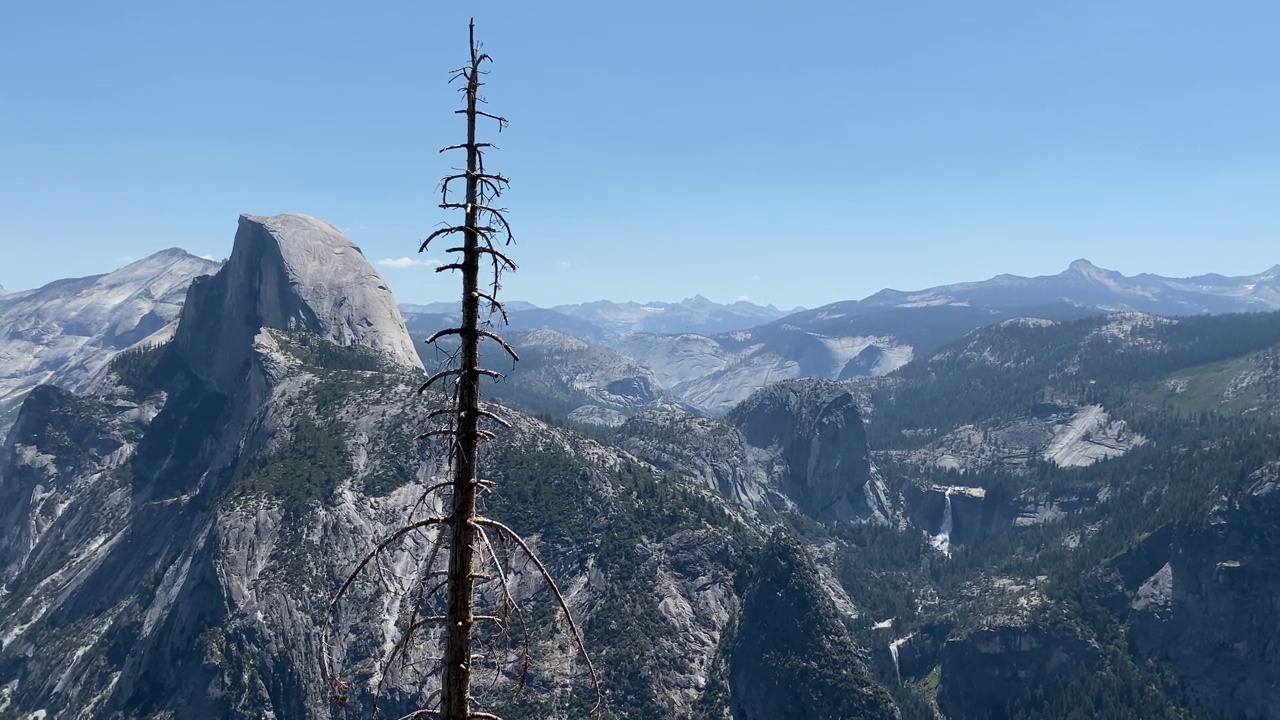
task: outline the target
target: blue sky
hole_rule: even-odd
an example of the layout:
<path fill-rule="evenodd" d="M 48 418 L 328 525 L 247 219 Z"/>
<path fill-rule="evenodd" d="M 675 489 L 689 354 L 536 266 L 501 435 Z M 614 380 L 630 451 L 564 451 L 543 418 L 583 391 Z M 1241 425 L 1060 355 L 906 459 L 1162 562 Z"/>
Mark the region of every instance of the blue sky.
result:
<path fill-rule="evenodd" d="M 460 140 L 457 95 L 444 80 L 464 59 L 467 16 L 496 60 L 488 92 L 492 108 L 512 119 L 489 163 L 514 179 L 505 203 L 517 230 L 522 268 L 506 282 L 508 296 L 546 304 L 594 299 L 676 300 L 699 292 L 716 300 L 814 306 L 891 287 L 908 289 L 1011 273 L 1054 274 L 1078 256 L 1123 272 L 1247 274 L 1280 263 L 1280 2 L 750 2 L 487 2 L 278 0 L 271 2 L 49 2 L 0 3 L 0 284 L 11 290 L 102 271 L 172 245 L 219 257 L 228 255 L 238 213 L 309 212 L 345 228 L 372 260 L 415 257 L 416 241 L 445 218 L 434 206 L 436 183 L 452 164 L 435 149 Z M 457 281 L 419 266 L 381 268 L 402 302 L 452 299 Z"/>

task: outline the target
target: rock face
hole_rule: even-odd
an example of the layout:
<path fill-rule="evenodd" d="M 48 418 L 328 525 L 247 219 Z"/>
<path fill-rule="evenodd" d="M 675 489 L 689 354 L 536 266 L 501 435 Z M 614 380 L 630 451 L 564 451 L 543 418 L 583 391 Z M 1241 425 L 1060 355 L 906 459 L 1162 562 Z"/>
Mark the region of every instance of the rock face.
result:
<path fill-rule="evenodd" d="M 0 668 L 19 706 L 59 713 L 74 705 L 83 717 L 150 716 L 174 707 L 204 717 L 312 716 L 328 704 L 298 684 L 315 684 L 314 604 L 296 583 L 274 584 L 258 577 L 285 549 L 276 542 L 299 529 L 284 521 L 280 502 L 259 503 L 251 513 L 227 503 L 228 494 L 264 473 L 278 453 L 298 453 L 303 475 L 274 488 L 286 498 L 324 498 L 336 489 L 335 448 L 341 441 L 312 429 L 316 422 L 294 409 L 314 394 L 318 375 L 302 370 L 309 365 L 412 371 L 419 366 L 390 294 L 355 248 L 327 224 L 298 215 L 263 219 L 243 218 L 231 259 L 216 276 L 192 284 L 173 342 L 114 363 L 87 398 L 43 387 L 23 404 L 0 473 L 0 495 L 10 519 L 0 544 L 5 586 Z M 309 519 L 330 530 L 328 551 L 338 558 L 362 544 L 367 531 L 396 520 L 375 502 L 358 509 L 340 507 Z M 229 678 L 232 667 L 254 674 L 252 680 Z"/>
<path fill-rule="evenodd" d="M 947 641 L 940 652 L 941 672 L 938 691 L 938 705 L 947 718 L 958 719 L 999 717 L 1011 694 L 1011 688 L 1031 681 L 1038 687 L 1061 687 L 1074 679 L 1098 669 L 1102 664 L 1102 653 L 1095 643 L 1069 627 L 1038 622 L 1027 623 L 993 624 Z"/>
<path fill-rule="evenodd" d="M 852 394 L 840 384 L 826 381 L 808 380 L 776 384 L 757 392 L 730 413 L 728 420 L 737 427 L 750 445 L 778 452 L 786 470 L 785 479 L 776 480 L 776 487 L 806 514 L 821 521 L 874 519 L 886 522 L 893 514 L 883 483 L 871 463 L 862 419 Z"/>
<path fill-rule="evenodd" d="M 1091 579 L 1097 598 L 1126 621 L 1137 653 L 1169 664 L 1175 669 L 1192 704 L 1231 717 L 1280 719 L 1280 604 L 1276 590 L 1280 567 L 1275 548 L 1280 520 L 1280 463 L 1271 463 L 1253 473 L 1240 491 L 1213 497 L 1205 506 L 1201 521 L 1187 526 L 1167 526 L 1093 573 Z"/>
<path fill-rule="evenodd" d="M 956 486 L 929 486 L 909 485 L 904 493 L 906 515 L 915 525 L 931 535 L 936 535 L 942 530 L 947 504 L 951 509 L 951 526 L 948 538 L 949 545 L 966 545 L 1000 525 L 1007 525 L 1012 519 L 1007 510 L 989 501 L 983 488 Z"/>
<path fill-rule="evenodd" d="M 754 510 L 769 508 L 781 510 L 793 505 L 773 481 L 786 472 L 777 453 L 751 445 L 735 427 L 721 420 L 668 411 L 645 411 L 630 418 L 618 429 L 619 447 L 661 468 L 690 475 L 742 507 Z"/>
<path fill-rule="evenodd" d="M 175 342 L 195 373 L 225 393 L 233 389 L 260 328 L 310 332 L 340 347 L 360 345 L 382 352 L 392 362 L 407 369 L 422 367 L 389 288 L 361 251 L 332 224 L 303 215 L 285 214 L 268 217 L 241 215 L 231 257 L 216 277 L 193 284 Z"/>
<path fill-rule="evenodd" d="M 1081 406 L 1053 403 L 1038 403 L 1018 416 L 962 426 L 915 450 L 895 453 L 895 457 L 921 466 L 964 471 L 973 471 L 991 467 L 1020 468 L 1039 459 L 1061 467 L 1084 467 L 1109 458 L 1120 456 L 1148 442 L 1145 437 L 1131 429 L 1124 420 L 1115 419 L 1099 404 Z"/>
<path fill-rule="evenodd" d="M 755 563 L 754 579 L 743 598 L 742 625 L 729 652 L 729 682 L 734 720 L 763 720 L 767 718 L 794 717 L 798 707 L 809 706 L 803 717 L 835 720 L 839 718 L 890 719 L 901 718 L 885 690 L 872 682 L 852 642 L 839 623 L 838 614 L 830 598 L 821 589 L 817 574 L 806 564 L 799 541 L 784 532 L 775 532 Z"/>
<path fill-rule="evenodd" d="M 25 394 L 40 383 L 56 384 L 76 392 L 85 390 L 117 352 L 146 339 L 176 319 L 192 279 L 216 271 L 220 264 L 171 248 L 104 275 L 57 281 L 36 290 L 7 294 L 0 303 L 0 439 L 5 435 Z"/>
<path fill-rule="evenodd" d="M 677 335 L 636 334 L 623 339 L 618 346 L 619 350 L 652 369 L 664 388 L 673 399 L 716 415 L 723 414 L 750 395 L 753 391 L 770 383 L 799 378 L 848 378 L 884 375 L 908 362 L 914 354 L 911 346 L 890 335 L 868 335 L 838 331 L 828 334 L 813 332 L 779 321 L 769 325 L 710 336 L 689 333 Z"/>

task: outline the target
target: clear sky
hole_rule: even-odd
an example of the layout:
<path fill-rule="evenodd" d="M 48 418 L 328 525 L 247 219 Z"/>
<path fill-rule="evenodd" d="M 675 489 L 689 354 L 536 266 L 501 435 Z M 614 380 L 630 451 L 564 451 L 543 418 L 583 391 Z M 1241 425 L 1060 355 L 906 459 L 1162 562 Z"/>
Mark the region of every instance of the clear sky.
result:
<path fill-rule="evenodd" d="M 10 2 L 0 5 L 0 285 L 12 290 L 99 272 L 172 245 L 221 258 L 229 253 L 238 213 L 308 212 L 344 227 L 372 260 L 416 258 L 416 241 L 445 218 L 434 206 L 436 184 L 452 163 L 436 149 L 461 140 L 456 94 L 446 83 L 448 69 L 463 64 L 468 15 L 496 61 L 488 91 L 492 109 L 512 119 L 489 163 L 514 179 L 505 203 L 518 233 L 520 271 L 507 282 L 508 295 L 545 305 L 593 299 L 676 300 L 699 292 L 715 300 L 814 306 L 891 287 L 909 289 L 1006 273 L 1057 273 L 1078 256 L 1124 272 L 1249 274 L 1280 261 L 1280 2 L 1143 0 L 1087 2 L 825 1 L 472 2 L 291 0 Z M 402 302 L 452 299 L 458 282 L 420 265 L 380 267 Z"/>

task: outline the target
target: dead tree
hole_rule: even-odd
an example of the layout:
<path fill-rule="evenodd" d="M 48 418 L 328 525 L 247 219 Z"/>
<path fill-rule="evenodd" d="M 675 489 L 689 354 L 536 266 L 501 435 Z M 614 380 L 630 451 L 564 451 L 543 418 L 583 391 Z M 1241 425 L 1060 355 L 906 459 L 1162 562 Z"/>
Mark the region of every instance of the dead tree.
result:
<path fill-rule="evenodd" d="M 462 243 L 444 250 L 458 259 L 437 268 L 435 272 L 456 271 L 462 274 L 462 318 L 460 326 L 439 331 L 424 341 L 431 345 L 446 337 L 457 339 L 460 348 L 448 356 L 457 361 L 431 375 L 417 390 L 423 395 L 439 383 L 449 397 L 445 407 L 428 413 L 428 419 L 444 422 L 417 435 L 419 440 L 442 439 L 447 443 L 451 478 L 426 489 L 416 508 L 435 493 L 442 493 L 448 512 L 438 516 L 411 518 L 368 553 L 346 579 L 332 601 L 322 648 L 324 671 L 339 704 L 346 704 L 349 685 L 332 674 L 328 642 L 337 605 L 363 571 L 372 566 L 382 573 L 381 556 L 411 536 L 435 529 L 435 538 L 419 567 L 403 634 L 384 661 L 374 708 L 388 670 L 398 657 L 403 663 L 423 628 L 443 622 L 443 650 L 439 663 L 441 681 L 438 706 L 422 708 L 405 718 L 439 718 L 443 720 L 499 719 L 497 715 L 473 707 L 472 683 L 475 660 L 473 630 L 479 622 L 495 622 L 504 632 L 513 615 L 523 626 L 523 613 L 510 593 L 507 576 L 495 545 L 508 546 L 536 568 L 565 618 L 574 644 L 585 660 L 600 709 L 600 690 L 597 677 L 570 609 L 547 569 L 516 531 L 479 513 L 479 496 L 493 485 L 478 477 L 479 442 L 496 438 L 492 426 L 512 427 L 494 408 L 481 402 L 481 378 L 501 379 L 501 373 L 481 366 L 481 346 L 491 342 L 515 363 L 519 355 L 492 328 L 495 315 L 505 325 L 508 317 L 497 296 L 502 274 L 518 268 L 504 250 L 515 241 L 511 227 L 497 201 L 510 184 L 505 176 L 485 169 L 484 153 L 494 145 L 477 139 L 477 123 L 483 119 L 496 122 L 499 131 L 507 125 L 506 118 L 482 110 L 483 65 L 493 60 L 476 44 L 473 21 L 469 26 L 469 63 L 453 72 L 450 82 L 461 82 L 466 106 L 454 112 L 466 118 L 466 142 L 441 148 L 441 152 L 464 150 L 467 165 L 442 179 L 440 209 L 463 213 L 463 223 L 437 229 L 420 242 L 419 253 L 436 243 L 460 237 Z M 498 614 L 476 614 L 476 578 L 491 577 L 477 571 L 486 565 L 499 580 Z M 438 591 L 445 590 L 445 614 L 421 615 Z M 527 631 L 516 684 L 519 693 L 529 668 Z M 447 550 L 447 569 L 439 572 L 435 566 L 442 550 Z M 481 288 L 481 266 L 490 268 L 489 281 Z M 465 186 L 460 202 L 452 193 L 458 183 Z"/>

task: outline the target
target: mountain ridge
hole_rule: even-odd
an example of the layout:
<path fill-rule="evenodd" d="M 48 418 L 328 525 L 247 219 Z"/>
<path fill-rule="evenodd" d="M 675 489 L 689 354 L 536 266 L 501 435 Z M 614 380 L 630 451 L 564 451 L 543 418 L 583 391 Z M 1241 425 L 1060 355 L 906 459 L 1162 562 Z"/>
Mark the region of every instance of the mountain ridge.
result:
<path fill-rule="evenodd" d="M 1214 273 L 1182 278 L 1143 273 L 1133 276 L 1100 267 L 1081 257 L 1074 261 L 1063 271 L 1054 275 L 1028 276 L 1001 274 L 985 280 L 941 285 L 912 291 L 886 288 L 858 301 L 846 301 L 825 306 L 816 310 L 839 305 L 846 310 L 858 308 L 907 307 L 955 304 L 1006 306 L 1061 300 L 1106 310 L 1132 310 L 1181 315 L 1205 312 L 1260 311 L 1280 309 L 1280 264 L 1249 276 L 1224 276 Z M 1042 297 L 1030 298 L 1018 290 L 1041 293 Z"/>
<path fill-rule="evenodd" d="M 85 389 L 118 351 L 142 341 L 172 323 L 178 316 L 191 279 L 214 271 L 221 265 L 172 247 L 126 265 L 111 273 L 53 281 L 39 288 L 9 293 L 0 302 L 0 437 L 6 432 L 25 394 L 39 383 L 56 383 L 76 392 Z"/>

